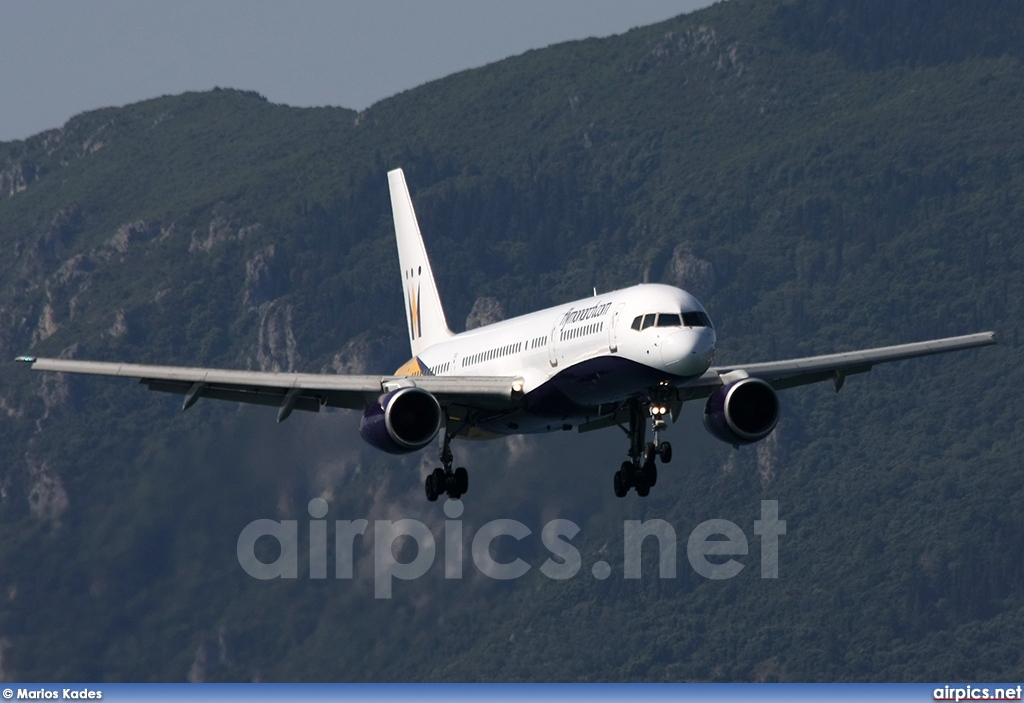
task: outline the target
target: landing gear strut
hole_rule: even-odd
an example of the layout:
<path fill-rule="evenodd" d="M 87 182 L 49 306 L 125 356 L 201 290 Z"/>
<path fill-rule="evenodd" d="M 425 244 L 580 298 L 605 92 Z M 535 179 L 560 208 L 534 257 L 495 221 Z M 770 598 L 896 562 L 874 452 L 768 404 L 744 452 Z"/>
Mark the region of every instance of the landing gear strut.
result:
<path fill-rule="evenodd" d="M 442 467 L 435 468 L 425 479 L 425 492 L 428 501 L 434 502 L 443 494 L 454 500 L 460 499 L 468 490 L 468 471 L 462 467 L 452 470 L 453 458 L 449 445 L 453 436 L 445 431 L 443 437 L 443 444 L 440 456 Z"/>
<path fill-rule="evenodd" d="M 665 429 L 667 425 L 665 418 L 668 409 L 663 405 L 635 400 L 629 406 L 629 428 L 626 432 L 630 440 L 629 461 L 624 462 L 614 476 L 614 492 L 617 497 L 625 497 L 630 488 L 634 488 L 639 496 L 646 497 L 657 481 L 657 473 L 656 458 L 660 457 L 662 463 L 670 463 L 672 455 L 672 448 L 669 442 L 659 442 L 659 432 Z M 648 414 L 651 420 L 654 442 L 645 442 L 646 425 L 645 421 Z"/>

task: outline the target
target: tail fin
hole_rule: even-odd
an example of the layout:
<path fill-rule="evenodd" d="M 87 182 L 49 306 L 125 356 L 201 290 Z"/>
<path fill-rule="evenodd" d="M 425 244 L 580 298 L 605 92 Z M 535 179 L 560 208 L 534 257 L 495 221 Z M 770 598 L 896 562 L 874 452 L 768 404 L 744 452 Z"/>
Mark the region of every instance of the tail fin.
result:
<path fill-rule="evenodd" d="M 402 170 L 398 169 L 388 172 L 390 192 L 402 277 L 412 355 L 416 357 L 425 349 L 454 335 L 447 326 L 445 316 Z"/>

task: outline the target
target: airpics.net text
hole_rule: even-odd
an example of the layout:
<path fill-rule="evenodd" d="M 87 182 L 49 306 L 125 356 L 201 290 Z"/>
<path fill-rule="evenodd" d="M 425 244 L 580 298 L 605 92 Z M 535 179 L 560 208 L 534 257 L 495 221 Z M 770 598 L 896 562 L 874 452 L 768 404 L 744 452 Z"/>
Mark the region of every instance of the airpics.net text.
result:
<path fill-rule="evenodd" d="M 436 559 L 438 541 L 426 524 L 414 519 L 373 521 L 373 569 L 375 598 L 391 599 L 394 580 L 414 580 L 426 574 Z M 299 520 L 257 519 L 244 527 L 237 540 L 237 556 L 240 566 L 251 577 L 262 580 L 299 578 Z M 747 566 L 736 558 L 749 555 L 748 539 L 743 529 L 728 519 L 710 519 L 697 524 L 686 539 L 686 555 L 692 570 L 704 578 L 716 580 L 733 578 Z M 642 544 L 652 536 L 657 545 L 658 573 L 663 580 L 676 578 L 677 532 L 668 521 L 657 519 L 623 521 L 623 578 L 640 579 L 642 570 Z M 518 542 L 534 534 L 526 524 L 512 519 L 495 519 L 481 526 L 471 538 L 470 559 L 480 573 L 495 580 L 512 580 L 523 576 L 533 568 L 522 557 L 498 562 L 492 554 L 491 543 L 500 537 L 509 537 Z M 584 562 L 581 553 L 570 541 L 580 533 L 580 527 L 570 520 L 557 519 L 547 522 L 540 531 L 541 544 L 552 554 L 539 567 L 540 572 L 553 580 L 565 580 L 578 575 Z M 773 579 L 779 577 L 779 537 L 786 534 L 786 522 L 779 519 L 778 500 L 762 500 L 760 518 L 753 521 L 753 534 L 760 538 L 760 578 Z M 464 535 L 461 501 L 447 500 L 444 507 L 445 517 L 442 540 L 445 579 L 463 579 L 465 562 L 464 549 L 468 535 Z M 309 502 L 309 579 L 326 579 L 328 572 L 328 540 L 327 501 L 316 497 Z M 353 579 L 356 536 L 367 537 L 368 519 L 334 520 L 334 578 Z M 262 561 L 257 555 L 257 541 L 266 538 L 276 541 L 280 551 L 273 561 Z M 416 555 L 409 561 L 401 562 L 394 555 L 395 544 L 407 539 L 416 545 Z M 612 566 L 601 559 L 590 566 L 593 577 L 602 581 L 612 575 Z"/>

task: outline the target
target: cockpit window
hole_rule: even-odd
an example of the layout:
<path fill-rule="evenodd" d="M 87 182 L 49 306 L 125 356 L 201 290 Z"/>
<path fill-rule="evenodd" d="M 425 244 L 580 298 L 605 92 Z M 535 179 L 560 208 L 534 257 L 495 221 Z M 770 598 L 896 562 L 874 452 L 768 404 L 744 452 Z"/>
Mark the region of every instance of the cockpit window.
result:
<path fill-rule="evenodd" d="M 713 327 L 707 314 L 701 311 L 694 311 L 692 312 L 683 312 L 682 316 L 683 320 L 683 325 L 687 327 Z"/>
<path fill-rule="evenodd" d="M 638 316 L 632 321 L 631 328 L 639 331 L 653 326 L 662 327 L 676 327 L 680 326 L 691 327 L 705 327 L 712 328 L 713 326 L 707 314 L 702 311 L 690 311 L 692 312 L 672 313 L 654 313 Z"/>

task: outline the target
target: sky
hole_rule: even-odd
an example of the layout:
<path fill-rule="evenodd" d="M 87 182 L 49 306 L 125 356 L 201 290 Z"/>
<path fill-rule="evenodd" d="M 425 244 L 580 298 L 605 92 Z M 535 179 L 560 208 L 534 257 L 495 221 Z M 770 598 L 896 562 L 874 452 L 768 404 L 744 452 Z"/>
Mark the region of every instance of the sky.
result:
<path fill-rule="evenodd" d="M 617 34 L 713 4 L 713 0 L 536 0 L 383 0 L 359 2 L 348 0 L 4 0 L 0 28 L 0 142 L 21 139 L 64 124 L 72 116 L 91 109 L 129 104 L 157 96 L 218 87 L 255 90 L 274 102 L 297 106 L 337 106 L 361 110 L 381 99 L 443 76 L 563 41 Z"/>

